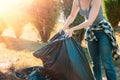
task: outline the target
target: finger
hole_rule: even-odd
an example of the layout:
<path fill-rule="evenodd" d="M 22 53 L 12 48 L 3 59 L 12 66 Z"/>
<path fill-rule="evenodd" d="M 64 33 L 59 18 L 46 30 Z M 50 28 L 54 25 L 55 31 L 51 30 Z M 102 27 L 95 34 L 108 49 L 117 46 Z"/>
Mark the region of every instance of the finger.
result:
<path fill-rule="evenodd" d="M 61 28 L 59 31 L 59 34 L 61 34 L 62 30 Z"/>
<path fill-rule="evenodd" d="M 71 35 L 70 35 L 69 38 L 73 36 Z"/>
<path fill-rule="evenodd" d="M 68 36 L 68 38 L 72 37 L 72 34 L 69 33 Z"/>

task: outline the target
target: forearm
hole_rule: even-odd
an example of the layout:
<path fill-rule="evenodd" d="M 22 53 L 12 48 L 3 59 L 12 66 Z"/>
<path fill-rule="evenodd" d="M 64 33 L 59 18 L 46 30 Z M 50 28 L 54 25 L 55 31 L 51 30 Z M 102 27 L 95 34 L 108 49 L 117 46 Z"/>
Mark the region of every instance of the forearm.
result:
<path fill-rule="evenodd" d="M 74 31 L 77 30 L 81 29 L 86 28 L 92 25 L 96 18 L 99 12 L 100 7 L 101 3 L 101 0 L 93 0 L 92 3 L 91 10 L 89 14 L 88 19 L 81 24 L 74 27 L 73 28 Z"/>
<path fill-rule="evenodd" d="M 82 23 L 76 26 L 71 28 L 67 33 L 69 37 L 71 37 L 73 32 L 76 30 L 78 30 L 89 27 L 94 23 L 95 19 L 96 19 L 99 12 L 100 7 L 101 3 L 101 0 L 92 0 L 92 3 L 90 12 L 88 16 L 87 20 L 86 20 Z"/>
<path fill-rule="evenodd" d="M 67 19 L 63 27 L 64 30 L 74 21 L 75 17 L 74 17 L 70 15 Z"/>
<path fill-rule="evenodd" d="M 74 0 L 73 3 L 72 9 L 70 14 L 65 23 L 63 27 L 64 30 L 73 22 L 75 18 L 78 13 L 79 9 L 78 4 L 78 0 Z"/>
<path fill-rule="evenodd" d="M 72 31 L 79 30 L 85 28 L 86 28 L 92 25 L 92 22 L 86 21 L 84 21 L 84 22 L 72 28 L 74 30 Z"/>

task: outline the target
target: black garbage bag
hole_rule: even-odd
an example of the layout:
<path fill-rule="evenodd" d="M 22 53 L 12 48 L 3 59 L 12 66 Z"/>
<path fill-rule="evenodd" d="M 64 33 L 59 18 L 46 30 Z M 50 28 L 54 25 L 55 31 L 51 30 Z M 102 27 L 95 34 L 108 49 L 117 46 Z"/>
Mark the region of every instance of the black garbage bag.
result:
<path fill-rule="evenodd" d="M 94 80 L 94 79 L 93 75 L 89 66 L 89 64 L 81 46 L 79 42 L 76 41 L 73 37 L 69 38 L 66 37 L 64 32 L 61 34 L 57 33 L 50 41 L 49 43 L 33 53 L 34 56 L 41 59 L 43 61 L 44 67 L 47 71 L 48 69 L 48 73 L 52 78 L 52 80 Z"/>
<path fill-rule="evenodd" d="M 29 67 L 21 69 L 18 69 L 13 72 L 13 76 L 18 79 L 22 79 L 26 80 L 30 73 L 31 73 L 38 68 L 41 69 L 43 69 L 43 66 L 32 66 L 34 67 Z"/>
<path fill-rule="evenodd" d="M 45 70 L 43 66 L 34 66 L 32 67 L 26 67 L 28 68 L 19 69 L 15 71 L 13 76 L 20 80 L 51 80 L 51 79 L 46 72 L 46 68 Z"/>
<path fill-rule="evenodd" d="M 48 76 L 43 74 L 40 68 L 38 68 L 31 73 L 30 74 L 27 78 L 29 80 L 51 80 Z"/>

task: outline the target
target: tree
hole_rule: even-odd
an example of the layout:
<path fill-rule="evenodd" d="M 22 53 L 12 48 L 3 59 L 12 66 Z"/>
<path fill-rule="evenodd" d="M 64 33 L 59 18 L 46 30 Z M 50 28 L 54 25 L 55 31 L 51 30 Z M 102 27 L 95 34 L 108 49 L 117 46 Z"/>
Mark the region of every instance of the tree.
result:
<path fill-rule="evenodd" d="M 6 24 L 4 20 L 1 18 L 0 19 L 0 36 L 6 27 Z"/>
<path fill-rule="evenodd" d="M 59 15 L 59 6 L 60 8 L 59 1 L 57 0 L 30 0 L 29 2 L 25 2 L 24 4 L 24 0 L 18 5 L 14 4 L 13 3 L 11 7 L 7 6 L 7 8 L 8 10 L 5 9 L 5 14 L 7 15 L 3 16 L 2 16 L 5 20 L 5 21 L 3 24 L 3 22 L 0 18 L 0 33 L 1 32 L 4 30 L 1 28 L 4 28 L 4 23 L 5 23 L 7 27 L 8 23 L 11 27 L 12 26 L 15 32 L 17 38 L 19 38 L 22 32 L 22 28 L 25 24 L 30 23 L 32 23 L 37 28 L 41 38 L 41 41 L 46 42 L 47 42 L 50 36 L 51 32 L 52 31 L 57 20 L 57 18 Z M 2 27 L 1 25 L 2 25 L 3 25 Z"/>
<path fill-rule="evenodd" d="M 41 39 L 43 42 L 47 42 L 50 37 L 51 32 L 53 29 L 56 22 L 57 18 L 59 14 L 59 2 L 54 0 L 34 0 L 33 4 L 31 5 L 28 11 L 28 13 L 31 19 L 31 22 L 35 25 L 39 32 Z"/>
<path fill-rule="evenodd" d="M 117 27 L 120 20 L 120 0 L 104 0 L 103 3 L 104 8 L 104 12 L 105 16 L 111 24 L 114 30 L 116 27 Z"/>

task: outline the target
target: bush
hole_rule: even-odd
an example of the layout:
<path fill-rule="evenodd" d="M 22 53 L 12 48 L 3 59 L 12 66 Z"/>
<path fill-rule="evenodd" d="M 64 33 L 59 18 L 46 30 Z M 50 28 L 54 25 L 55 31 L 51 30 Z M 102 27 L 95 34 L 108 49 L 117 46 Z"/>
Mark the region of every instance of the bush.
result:
<path fill-rule="evenodd" d="M 105 16 L 111 24 L 114 29 L 116 28 L 120 20 L 120 0 L 104 0 L 103 3 L 104 8 L 104 12 Z"/>
<path fill-rule="evenodd" d="M 4 20 L 1 18 L 0 19 L 0 36 L 6 27 L 6 24 Z"/>
<path fill-rule="evenodd" d="M 59 1 L 51 0 L 34 0 L 33 4 L 29 7 L 28 13 L 30 17 L 31 19 L 32 17 L 31 21 L 36 27 L 38 29 L 41 39 L 43 42 L 47 42 L 50 36 L 50 34 L 53 29 L 56 22 L 57 18 L 59 14 Z"/>

